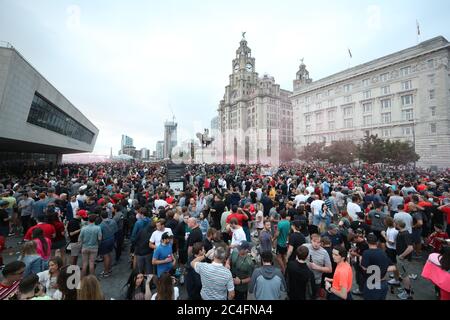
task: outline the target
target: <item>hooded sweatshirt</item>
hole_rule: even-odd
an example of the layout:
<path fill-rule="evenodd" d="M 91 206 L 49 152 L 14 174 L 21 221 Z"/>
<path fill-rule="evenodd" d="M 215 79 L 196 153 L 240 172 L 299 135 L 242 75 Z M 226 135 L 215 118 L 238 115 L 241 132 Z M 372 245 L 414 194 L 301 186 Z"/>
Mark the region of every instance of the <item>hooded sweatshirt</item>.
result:
<path fill-rule="evenodd" d="M 249 292 L 252 293 L 254 292 L 256 300 L 281 300 L 281 291 L 286 292 L 286 285 L 285 280 L 280 270 L 270 265 L 264 265 L 253 272 L 251 280 L 249 287 Z"/>

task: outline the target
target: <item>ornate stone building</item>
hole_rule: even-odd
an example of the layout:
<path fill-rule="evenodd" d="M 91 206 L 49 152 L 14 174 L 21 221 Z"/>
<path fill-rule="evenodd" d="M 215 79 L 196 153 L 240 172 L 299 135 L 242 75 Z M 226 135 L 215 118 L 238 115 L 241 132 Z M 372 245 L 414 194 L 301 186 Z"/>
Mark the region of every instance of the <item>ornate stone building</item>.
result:
<path fill-rule="evenodd" d="M 255 70 L 255 58 L 251 56 L 251 50 L 247 45 L 247 40 L 243 37 L 236 52 L 236 56 L 232 63 L 232 72 L 229 78 L 229 83 L 225 88 L 224 98 L 220 102 L 218 111 L 219 115 L 219 136 L 215 144 L 217 161 L 227 163 L 266 163 L 277 164 L 284 155 L 293 148 L 293 116 L 291 102 L 289 98 L 292 92 L 280 88 L 273 77 L 266 75 L 260 78 Z"/>
<path fill-rule="evenodd" d="M 444 37 L 437 37 L 412 47 L 338 73 L 314 82 L 310 78 L 306 66 L 302 63 L 294 81 L 294 92 L 291 97 L 294 115 L 294 140 L 296 149 L 300 152 L 308 143 L 324 141 L 328 144 L 336 140 L 351 139 L 358 143 L 366 133 L 375 134 L 384 139 L 399 140 L 408 140 L 415 145 L 416 152 L 420 155 L 419 166 L 426 167 L 434 166 L 450 168 L 450 73 L 449 69 L 450 45 Z"/>

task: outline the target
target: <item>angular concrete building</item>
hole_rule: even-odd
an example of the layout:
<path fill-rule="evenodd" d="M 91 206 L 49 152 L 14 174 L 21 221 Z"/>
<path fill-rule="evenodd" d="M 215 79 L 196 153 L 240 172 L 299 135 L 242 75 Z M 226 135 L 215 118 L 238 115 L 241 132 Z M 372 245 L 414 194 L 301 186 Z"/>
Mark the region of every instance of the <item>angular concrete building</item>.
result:
<path fill-rule="evenodd" d="M 24 165 L 49 164 L 56 164 L 61 162 L 63 154 L 86 152 L 92 152 L 98 135 L 99 130 L 68 100 L 33 67 L 14 47 L 7 43 L 2 43 L 0 47 L 0 167 Z"/>

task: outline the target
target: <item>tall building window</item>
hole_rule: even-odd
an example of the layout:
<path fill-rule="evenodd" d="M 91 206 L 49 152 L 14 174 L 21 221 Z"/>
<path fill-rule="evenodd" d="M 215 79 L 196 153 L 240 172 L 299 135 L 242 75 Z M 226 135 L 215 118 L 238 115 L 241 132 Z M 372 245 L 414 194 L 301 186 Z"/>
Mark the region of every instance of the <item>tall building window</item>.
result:
<path fill-rule="evenodd" d="M 430 150 L 431 148 L 430 152 L 431 156 L 436 156 L 438 151 L 437 145 L 430 145 Z"/>
<path fill-rule="evenodd" d="M 345 119 L 344 122 L 344 127 L 347 128 L 352 128 L 353 126 L 353 119 L 351 118 L 349 119 Z"/>
<path fill-rule="evenodd" d="M 316 98 L 316 99 L 320 100 L 318 99 L 322 99 L 322 93 L 317 93 Z"/>
<path fill-rule="evenodd" d="M 382 95 L 386 95 L 390 93 L 390 86 L 385 86 L 381 88 L 381 93 Z"/>
<path fill-rule="evenodd" d="M 403 81 L 402 84 L 402 90 L 408 90 L 412 89 L 412 81 L 410 80 L 406 81 Z"/>
<path fill-rule="evenodd" d="M 335 130 L 335 121 L 329 121 L 328 124 L 328 129 L 331 130 Z"/>
<path fill-rule="evenodd" d="M 391 129 L 383 129 L 382 132 L 382 137 L 387 138 L 385 137 L 390 137 L 391 135 Z"/>
<path fill-rule="evenodd" d="M 366 116 L 363 117 L 363 122 L 364 126 L 367 126 L 372 125 L 372 116 L 370 115 Z"/>
<path fill-rule="evenodd" d="M 401 97 L 403 107 L 404 106 L 408 106 L 413 104 L 413 95 L 406 95 Z"/>
<path fill-rule="evenodd" d="M 334 95 L 334 90 L 333 89 L 329 89 L 328 92 L 328 96 L 330 96 Z"/>
<path fill-rule="evenodd" d="M 306 127 L 305 125 L 305 129 L 306 133 L 312 132 L 311 131 L 311 125 L 307 125 Z"/>
<path fill-rule="evenodd" d="M 363 113 L 368 113 L 372 112 L 372 103 L 370 102 L 368 103 L 364 103 L 363 106 Z"/>
<path fill-rule="evenodd" d="M 347 107 L 343 109 L 344 113 L 344 117 L 352 116 L 353 112 L 353 108 L 351 107 Z"/>
<path fill-rule="evenodd" d="M 437 132 L 437 128 L 436 123 L 431 123 L 430 126 L 430 133 L 432 134 L 436 134 Z"/>
<path fill-rule="evenodd" d="M 402 113 L 402 118 L 404 121 L 408 121 L 413 120 L 414 116 L 414 114 L 413 109 L 406 109 L 408 110 L 403 110 Z"/>
<path fill-rule="evenodd" d="M 308 123 L 311 121 L 311 115 L 305 115 L 305 122 Z"/>
<path fill-rule="evenodd" d="M 428 68 L 434 68 L 434 59 L 429 59 L 427 62 Z"/>
<path fill-rule="evenodd" d="M 381 102 L 381 106 L 382 110 L 390 109 L 391 107 L 391 99 L 384 99 L 379 102 Z"/>
<path fill-rule="evenodd" d="M 436 115 L 436 107 L 430 107 L 430 113 L 432 117 L 435 117 Z"/>
<path fill-rule="evenodd" d="M 386 124 L 391 122 L 391 113 L 389 112 L 385 113 L 380 114 L 382 115 L 382 123 Z"/>
<path fill-rule="evenodd" d="M 40 127 L 88 144 L 92 143 L 95 134 L 81 124 L 69 115 L 60 109 L 55 105 L 39 94 L 36 91 L 34 96 L 28 116 L 27 122 Z"/>
<path fill-rule="evenodd" d="M 330 110 L 327 112 L 327 116 L 329 120 L 334 120 L 335 116 L 335 110 Z"/>
<path fill-rule="evenodd" d="M 316 122 L 321 122 L 322 120 L 322 112 L 318 113 L 316 113 Z"/>
<path fill-rule="evenodd" d="M 347 93 L 351 92 L 352 88 L 352 84 L 347 84 L 345 85 L 344 86 L 344 92 Z"/>
<path fill-rule="evenodd" d="M 344 99 L 344 103 L 350 103 L 352 101 L 352 97 L 350 94 L 349 96 L 345 96 Z"/>
<path fill-rule="evenodd" d="M 371 91 L 369 90 L 363 92 L 363 97 L 364 99 L 368 99 L 371 98 Z"/>
<path fill-rule="evenodd" d="M 412 135 L 412 128 L 408 126 L 409 127 L 404 127 L 402 128 L 403 134 L 403 136 L 408 136 Z"/>
<path fill-rule="evenodd" d="M 368 87 L 370 83 L 370 80 L 368 79 L 364 79 L 362 80 L 362 84 L 364 87 Z"/>
<path fill-rule="evenodd" d="M 407 75 L 411 74 L 411 66 L 406 66 L 408 67 L 401 68 L 400 71 L 400 75 L 403 76 L 409 76 Z"/>
<path fill-rule="evenodd" d="M 330 99 L 329 101 L 328 99 L 328 107 L 333 107 L 334 105 L 334 99 Z"/>
<path fill-rule="evenodd" d="M 385 82 L 389 80 L 389 73 L 385 73 L 380 75 L 380 80 L 381 82 Z"/>
<path fill-rule="evenodd" d="M 320 102 L 318 103 L 317 104 L 317 109 L 321 109 L 322 107 L 322 103 Z"/>
<path fill-rule="evenodd" d="M 429 99 L 431 100 L 435 99 L 435 90 L 433 89 L 431 90 L 429 90 Z"/>

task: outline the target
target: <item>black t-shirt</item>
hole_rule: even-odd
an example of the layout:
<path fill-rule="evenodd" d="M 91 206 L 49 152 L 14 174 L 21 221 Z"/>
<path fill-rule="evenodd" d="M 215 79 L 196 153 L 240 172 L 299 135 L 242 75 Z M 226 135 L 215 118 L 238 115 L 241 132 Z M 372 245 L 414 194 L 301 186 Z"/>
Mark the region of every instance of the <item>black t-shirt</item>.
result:
<path fill-rule="evenodd" d="M 215 201 L 213 204 L 212 209 L 215 209 L 215 212 L 213 214 L 217 215 L 221 215 L 224 212 L 225 208 L 225 203 L 222 201 Z"/>
<path fill-rule="evenodd" d="M 9 217 L 7 211 L 3 209 L 0 209 L 0 226 L 5 227 L 9 226 L 9 221 L 3 221 Z"/>
<path fill-rule="evenodd" d="M 305 237 L 309 236 L 308 225 L 308 219 L 304 214 L 300 215 L 298 215 L 298 214 L 294 216 L 294 221 L 300 221 L 301 225 L 301 232 Z"/>
<path fill-rule="evenodd" d="M 356 251 L 361 257 L 365 251 L 369 249 L 368 243 L 365 241 L 357 243 L 356 244 Z M 359 263 L 361 259 L 360 257 L 359 257 L 358 258 Z"/>
<path fill-rule="evenodd" d="M 306 300 L 306 294 L 307 284 L 314 282 L 314 276 L 312 272 L 308 267 L 306 263 L 300 263 L 296 260 L 288 261 L 287 267 L 288 291 L 288 295 L 290 300 Z"/>
<path fill-rule="evenodd" d="M 399 255 L 403 254 L 408 247 L 409 246 L 413 244 L 411 234 L 406 230 L 404 231 L 400 231 L 396 239 L 396 251 L 397 255 Z M 407 257 L 404 258 L 409 259 L 410 259 L 412 253 L 410 253 Z"/>
<path fill-rule="evenodd" d="M 81 222 L 79 219 L 75 219 L 70 220 L 67 227 L 67 230 L 69 234 L 70 241 L 71 243 L 75 243 L 78 242 L 79 237 L 80 233 L 79 233 L 75 235 L 71 236 L 70 233 L 78 230 L 81 229 Z"/>
<path fill-rule="evenodd" d="M 170 228 L 172 230 L 176 230 L 176 229 L 178 225 L 178 221 L 177 221 L 174 219 L 168 219 L 166 222 L 165 226 L 168 228 Z"/>
<path fill-rule="evenodd" d="M 203 242 L 203 235 L 199 227 L 193 228 L 189 235 L 187 242 L 187 246 L 193 246 L 193 244 L 199 242 Z"/>
<path fill-rule="evenodd" d="M 297 216 L 297 211 L 293 208 L 292 208 L 287 211 L 287 215 L 291 217 L 291 221 L 294 221 L 295 219 L 296 214 Z"/>
<path fill-rule="evenodd" d="M 298 247 L 307 242 L 303 234 L 299 232 L 293 232 L 295 233 L 291 233 L 289 237 L 289 243 L 287 243 L 291 246 L 293 246 L 293 251 L 289 259 L 290 260 L 295 260 L 296 256 L 296 251 Z"/>
<path fill-rule="evenodd" d="M 387 272 L 388 267 L 390 263 L 390 260 L 382 249 L 369 249 L 364 251 L 362 258 L 361 264 L 364 268 L 368 268 L 370 266 L 378 266 L 380 269 L 380 274 L 381 278 L 384 278 Z M 367 278 L 374 273 L 365 273 L 364 275 L 366 279 Z"/>
<path fill-rule="evenodd" d="M 351 221 L 350 228 L 353 229 L 355 232 L 357 229 L 361 229 L 364 230 L 366 236 L 367 235 L 372 231 L 370 226 L 364 222 L 358 221 L 353 221 L 352 223 Z"/>
<path fill-rule="evenodd" d="M 204 248 L 206 253 L 213 248 L 213 246 L 212 242 L 207 239 L 204 239 L 203 242 Z"/>

